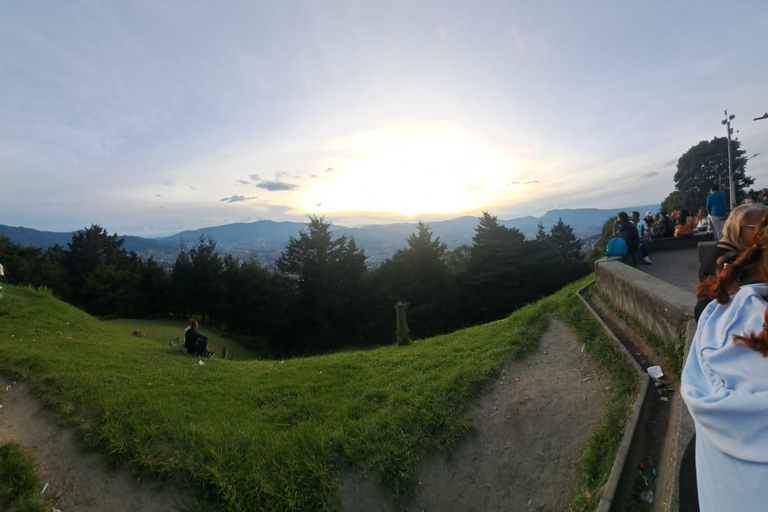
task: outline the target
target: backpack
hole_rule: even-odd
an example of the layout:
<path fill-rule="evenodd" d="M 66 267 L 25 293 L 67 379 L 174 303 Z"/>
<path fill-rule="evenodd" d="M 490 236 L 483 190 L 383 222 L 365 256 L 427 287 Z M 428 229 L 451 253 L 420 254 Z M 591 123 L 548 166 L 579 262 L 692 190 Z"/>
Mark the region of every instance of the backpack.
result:
<path fill-rule="evenodd" d="M 628 247 L 626 242 L 623 238 L 619 237 L 614 237 L 607 242 L 606 249 L 606 256 L 611 257 L 623 257 L 627 255 L 628 251 Z"/>

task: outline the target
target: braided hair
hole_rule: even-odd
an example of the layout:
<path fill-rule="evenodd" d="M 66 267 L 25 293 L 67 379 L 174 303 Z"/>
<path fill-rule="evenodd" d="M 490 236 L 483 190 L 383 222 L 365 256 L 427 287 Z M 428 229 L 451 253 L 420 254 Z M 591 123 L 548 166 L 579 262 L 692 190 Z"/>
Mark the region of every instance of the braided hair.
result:
<path fill-rule="evenodd" d="M 732 294 L 738 291 L 739 286 L 749 280 L 757 269 L 755 265 L 762 265 L 764 270 L 768 270 L 766 261 L 768 254 L 768 212 L 766 212 L 757 227 L 754 244 L 739 255 L 733 263 L 727 264 L 717 276 L 709 277 L 697 286 L 697 299 L 702 300 L 716 300 L 721 304 L 726 304 L 730 302 Z M 734 335 L 734 342 L 744 344 L 750 348 L 759 352 L 764 356 L 768 356 L 768 308 L 766 308 L 762 330 L 758 333 L 753 332 L 746 335 Z"/>

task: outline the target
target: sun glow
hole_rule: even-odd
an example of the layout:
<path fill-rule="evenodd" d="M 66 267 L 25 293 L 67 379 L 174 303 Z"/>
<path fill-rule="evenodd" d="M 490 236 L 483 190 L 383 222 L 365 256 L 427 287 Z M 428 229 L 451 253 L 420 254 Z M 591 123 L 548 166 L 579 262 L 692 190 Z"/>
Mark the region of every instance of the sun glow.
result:
<path fill-rule="evenodd" d="M 512 200 L 525 192 L 516 182 L 524 180 L 528 165 L 499 147 L 495 147 L 467 130 L 433 124 L 417 124 L 365 133 L 337 141 L 325 149 L 332 156 L 322 163 L 329 168 L 315 185 L 307 187 L 300 200 L 303 211 L 323 213 L 358 212 L 388 213 L 410 217 L 427 214 L 448 214 L 475 211 L 494 203 Z"/>

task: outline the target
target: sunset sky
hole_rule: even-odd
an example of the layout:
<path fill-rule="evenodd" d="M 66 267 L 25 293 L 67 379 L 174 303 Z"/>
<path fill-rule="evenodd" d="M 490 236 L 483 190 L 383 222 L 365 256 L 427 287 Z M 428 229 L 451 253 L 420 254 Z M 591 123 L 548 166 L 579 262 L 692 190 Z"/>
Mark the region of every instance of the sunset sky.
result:
<path fill-rule="evenodd" d="M 475 215 L 485 209 L 504 218 L 541 214 L 553 208 L 616 207 L 659 202 L 672 190 L 676 159 L 698 141 L 724 135 L 723 108 L 737 115 L 733 125 L 748 154 L 762 153 L 746 167 L 759 186 L 768 186 L 768 121 L 751 121 L 768 110 L 768 5 L 764 2 L 591 2 L 439 1 L 112 2 L 8 1 L 0 5 L 0 224 L 69 232 L 95 222 L 120 233 L 153 236 L 192 228 L 261 219 L 302 221 L 312 212 L 344 225 Z"/>

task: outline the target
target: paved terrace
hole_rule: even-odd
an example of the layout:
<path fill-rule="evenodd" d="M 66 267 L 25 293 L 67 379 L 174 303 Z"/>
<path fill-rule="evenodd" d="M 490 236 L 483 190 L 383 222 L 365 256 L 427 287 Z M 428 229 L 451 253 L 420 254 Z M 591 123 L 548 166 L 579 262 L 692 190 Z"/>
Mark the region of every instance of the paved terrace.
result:
<path fill-rule="evenodd" d="M 649 265 L 638 263 L 636 267 L 639 270 L 687 291 L 695 294 L 695 288 L 698 283 L 698 259 L 697 248 L 691 248 L 653 252 L 652 246 L 650 257 L 653 263 Z"/>

